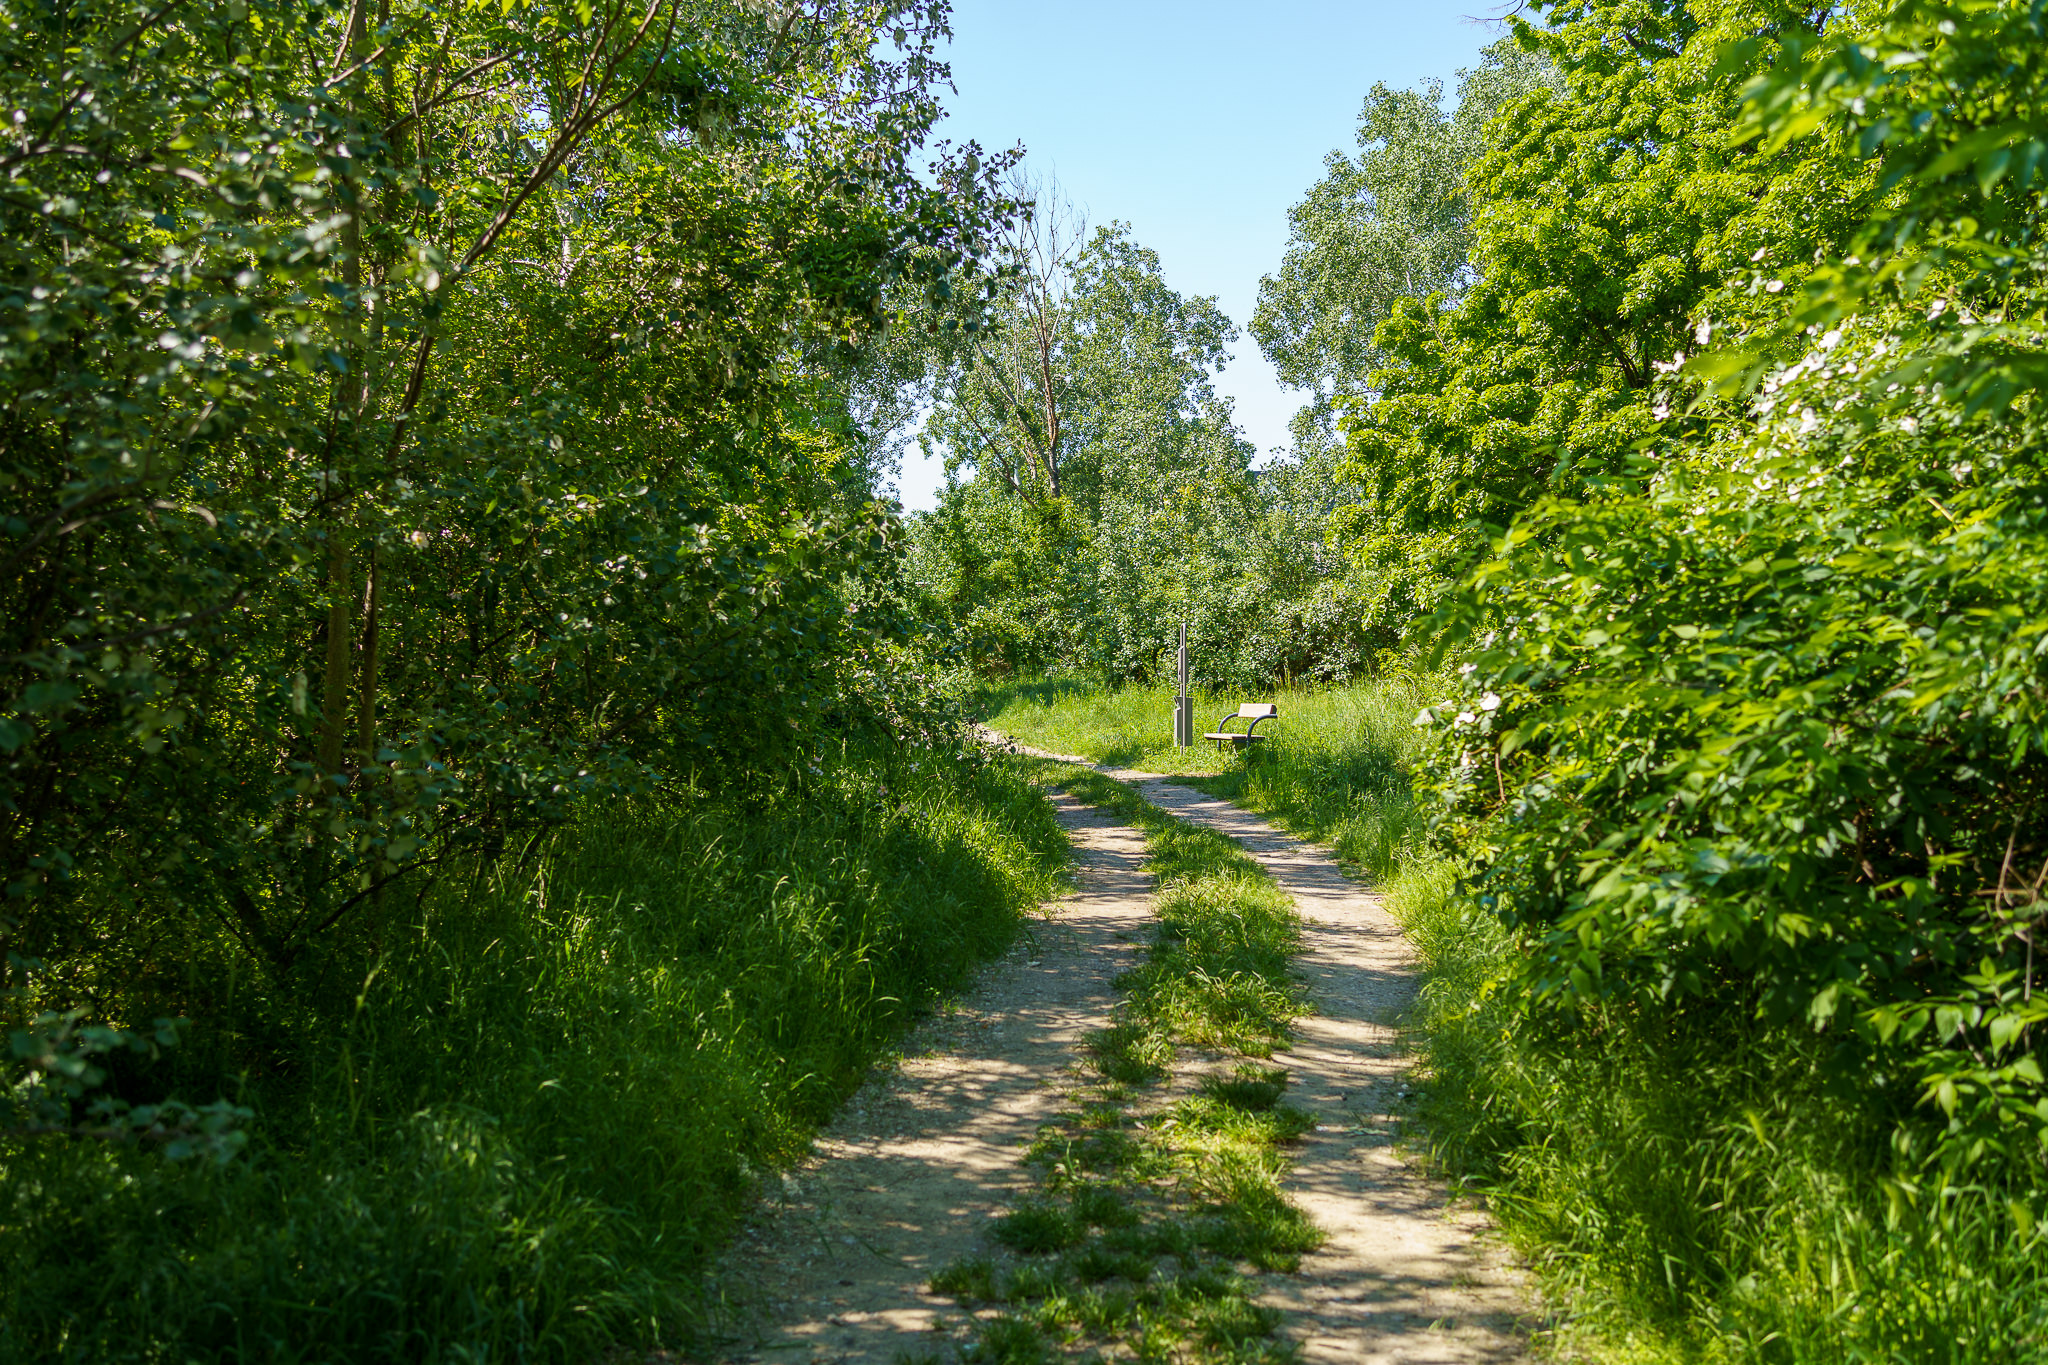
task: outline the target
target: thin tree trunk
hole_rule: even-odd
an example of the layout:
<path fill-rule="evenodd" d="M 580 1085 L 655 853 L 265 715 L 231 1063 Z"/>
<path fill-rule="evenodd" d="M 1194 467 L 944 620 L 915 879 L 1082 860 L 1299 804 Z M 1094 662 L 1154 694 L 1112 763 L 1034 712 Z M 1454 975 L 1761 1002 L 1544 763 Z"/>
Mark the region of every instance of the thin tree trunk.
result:
<path fill-rule="evenodd" d="M 365 764 L 375 761 L 377 749 L 376 704 L 379 665 L 381 576 L 374 540 L 366 548 L 365 620 L 363 633 L 358 720 L 358 749 Z"/>
<path fill-rule="evenodd" d="M 322 773 L 333 773 L 340 768 L 346 733 L 349 707 L 349 669 L 351 650 L 351 569 L 349 549 L 340 524 L 330 524 L 327 530 L 328 552 L 328 610 L 319 761 Z"/>
<path fill-rule="evenodd" d="M 1061 497 L 1059 466 L 1060 425 L 1051 355 L 1053 340 L 1049 315 L 1051 303 L 1041 287 L 1035 324 L 1041 374 L 1040 379 L 1044 399 L 1046 440 L 1044 458 L 1050 497 Z"/>
<path fill-rule="evenodd" d="M 361 218 L 364 208 L 359 187 L 345 171 L 341 184 L 347 214 L 341 230 L 344 252 L 342 272 L 347 291 L 340 320 L 346 369 L 339 380 L 336 407 L 337 440 L 330 444 L 325 495 L 328 560 L 327 583 L 329 597 L 319 759 L 321 770 L 330 774 L 340 769 L 348 730 L 352 636 L 351 548 L 345 531 L 347 494 L 358 459 L 367 388 L 367 363 L 361 297 L 363 279 Z M 349 64 L 361 61 L 367 39 L 363 0 L 355 0 L 350 13 L 346 52 Z"/>

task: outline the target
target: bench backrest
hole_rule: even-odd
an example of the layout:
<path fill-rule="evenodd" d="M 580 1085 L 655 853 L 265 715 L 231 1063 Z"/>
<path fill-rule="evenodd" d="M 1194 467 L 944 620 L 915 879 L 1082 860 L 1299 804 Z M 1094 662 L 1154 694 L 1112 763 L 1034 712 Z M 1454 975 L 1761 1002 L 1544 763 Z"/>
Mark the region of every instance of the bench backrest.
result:
<path fill-rule="evenodd" d="M 1242 703 L 1236 714 L 1238 718 L 1252 719 L 1277 717 L 1277 705 L 1270 703 Z"/>

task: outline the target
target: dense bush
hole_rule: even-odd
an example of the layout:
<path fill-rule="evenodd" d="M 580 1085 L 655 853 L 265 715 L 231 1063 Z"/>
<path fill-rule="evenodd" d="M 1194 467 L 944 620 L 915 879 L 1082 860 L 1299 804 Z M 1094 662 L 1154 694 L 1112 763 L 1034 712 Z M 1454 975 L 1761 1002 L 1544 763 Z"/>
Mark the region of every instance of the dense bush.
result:
<path fill-rule="evenodd" d="M 2048 179 L 2027 80 L 1977 94 L 1998 61 L 2039 64 L 2041 20 L 2000 6 L 1934 19 L 1907 5 L 1873 33 L 1785 44 L 1785 69 L 1752 85 L 1748 131 L 1784 149 L 1811 131 L 1829 158 L 1859 147 L 1898 189 L 1833 259 L 1749 278 L 1738 297 L 1791 294 L 1790 310 L 1756 319 L 1702 373 L 1760 380 L 1739 417 L 1688 441 L 1682 424 L 1606 486 L 1539 502 L 1522 516 L 1465 588 L 1459 609 L 1472 646 L 1463 692 L 1423 717 L 1441 726 L 1446 835 L 1474 864 L 1479 888 L 1530 952 L 1519 977 L 1532 1007 L 1624 1002 L 1649 1014 L 1804 1022 L 1833 1039 L 1831 1066 L 1860 1077 L 1868 1105 L 1903 1119 L 1902 1152 L 1939 1151 L 1948 1172 L 1992 1154 L 2032 1188 L 2048 1127 L 2033 942 L 2044 882 L 2048 656 L 2048 472 L 2042 465 L 2043 295 L 2037 229 Z"/>
<path fill-rule="evenodd" d="M 5 647 L 0 654 L 0 808 L 8 886 L 0 943 L 50 965 L 37 986 L 57 1003 L 91 999 L 139 973 L 183 971 L 172 943 L 219 934 L 269 974 L 349 972 L 380 942 L 380 908 L 463 859 L 491 853 L 588 794 L 646 790 L 694 771 L 742 780 L 788 767 L 800 728 L 858 708 L 857 657 L 902 636 L 886 587 L 894 529 L 864 485 L 836 357 L 883 325 L 883 296 L 978 250 L 993 210 L 974 155 L 949 159 L 934 186 L 910 162 L 932 123 L 944 7 L 826 5 L 793 34 L 745 6 L 463 10 L 224 0 L 161 10 L 121 3 L 13 10 L 0 30 L 10 189 L 0 199 L 0 425 Z"/>

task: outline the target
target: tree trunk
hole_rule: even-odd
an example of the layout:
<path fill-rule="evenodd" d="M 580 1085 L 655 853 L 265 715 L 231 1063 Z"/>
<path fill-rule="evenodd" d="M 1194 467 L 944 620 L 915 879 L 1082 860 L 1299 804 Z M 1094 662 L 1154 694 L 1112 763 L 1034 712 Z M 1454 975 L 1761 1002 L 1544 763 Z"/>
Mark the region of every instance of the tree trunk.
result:
<path fill-rule="evenodd" d="M 349 707 L 349 669 L 351 650 L 351 631 L 350 552 L 341 525 L 336 521 L 327 528 L 328 568 L 328 616 L 326 632 L 326 654 L 322 698 L 319 765 L 322 772 L 332 774 L 340 769 L 346 733 Z"/>

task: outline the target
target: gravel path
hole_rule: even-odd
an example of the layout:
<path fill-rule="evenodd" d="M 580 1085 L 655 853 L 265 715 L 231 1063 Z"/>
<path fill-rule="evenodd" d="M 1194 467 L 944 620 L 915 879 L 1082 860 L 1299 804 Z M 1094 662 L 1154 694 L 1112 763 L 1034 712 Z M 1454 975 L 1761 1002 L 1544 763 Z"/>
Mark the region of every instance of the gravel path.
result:
<path fill-rule="evenodd" d="M 782 1365 L 893 1361 L 898 1355 L 934 1353 L 965 1314 L 923 1287 L 933 1269 L 985 1249 L 981 1229 L 1030 1186 L 1020 1152 L 1079 1080 L 1082 1036 L 1108 1022 L 1115 976 L 1131 964 L 1153 921 L 1143 836 L 1062 795 L 1052 799 L 1076 849 L 1078 888 L 954 1010 L 912 1033 L 901 1066 L 879 1073 L 835 1116 L 806 1166 L 791 1175 L 729 1251 L 715 1284 L 741 1334 L 727 1360 Z M 1079 764 L 1135 784 L 1154 805 L 1237 838 L 1295 900 L 1306 922 L 1300 968 L 1318 1012 L 1298 1022 L 1293 1047 L 1280 1057 L 1294 1080 L 1288 1099 L 1318 1115 L 1318 1127 L 1298 1147 L 1289 1192 L 1330 1238 L 1294 1275 L 1267 1275 L 1265 1300 L 1287 1312 L 1287 1329 L 1311 1364 L 1493 1365 L 1525 1357 L 1528 1302 L 1518 1277 L 1488 1237 L 1484 1215 L 1446 1200 L 1443 1188 L 1396 1154 L 1394 1117 L 1407 1068 L 1394 1022 L 1417 990 L 1413 960 L 1392 916 L 1320 851 L 1227 803 L 1151 774 L 1111 769 L 991 736 L 1021 752 Z"/>
<path fill-rule="evenodd" d="M 1005 741 L 1020 752 L 1075 763 L 1137 785 L 1145 799 L 1180 818 L 1218 830 L 1237 840 L 1294 900 L 1306 923 L 1298 966 L 1317 1011 L 1294 1025 L 1295 1042 L 1281 1060 L 1292 1074 L 1288 1100 L 1317 1114 L 1319 1125 L 1298 1148 L 1288 1192 L 1330 1238 L 1293 1276 L 1268 1276 L 1266 1301 L 1288 1312 L 1288 1329 L 1310 1362 L 1470 1365 L 1523 1359 L 1531 1306 L 1522 1279 L 1493 1240 L 1483 1212 L 1448 1200 L 1443 1186 L 1401 1158 L 1395 1149 L 1396 1117 L 1408 1065 L 1395 1024 L 1420 984 L 1410 947 L 1381 900 L 1344 875 L 1330 855 L 1230 803 L 1154 774 L 1111 768 Z"/>

